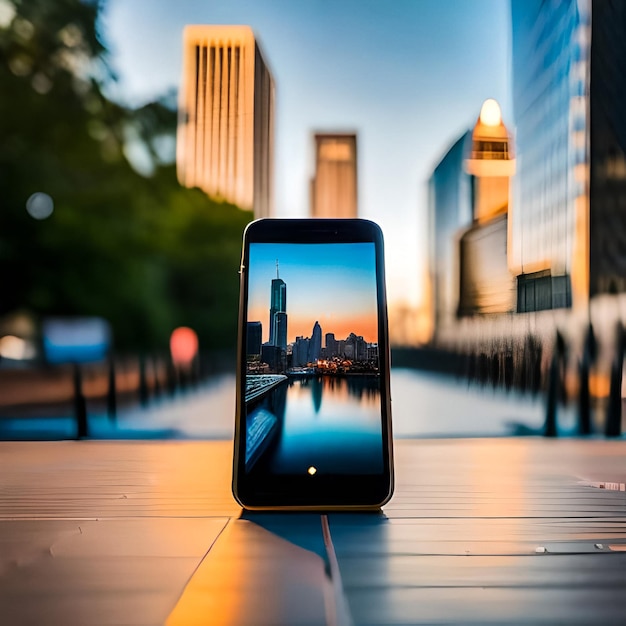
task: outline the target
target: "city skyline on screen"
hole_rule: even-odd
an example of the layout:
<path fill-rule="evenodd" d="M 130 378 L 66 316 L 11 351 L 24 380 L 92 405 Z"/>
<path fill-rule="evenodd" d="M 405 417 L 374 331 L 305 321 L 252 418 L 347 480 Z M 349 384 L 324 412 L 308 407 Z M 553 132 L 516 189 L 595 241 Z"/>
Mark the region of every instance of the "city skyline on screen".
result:
<path fill-rule="evenodd" d="M 337 339 L 343 339 L 351 333 L 362 336 L 366 342 L 374 343 L 378 341 L 375 249 L 373 243 L 311 244 L 255 243 L 250 245 L 248 292 L 248 322 L 260 321 L 262 325 L 262 342 L 268 342 L 270 338 L 270 317 L 272 281 L 278 278 L 286 284 L 287 343 L 293 343 L 298 336 L 309 337 L 317 321 L 321 327 L 323 335 L 333 333 Z"/>

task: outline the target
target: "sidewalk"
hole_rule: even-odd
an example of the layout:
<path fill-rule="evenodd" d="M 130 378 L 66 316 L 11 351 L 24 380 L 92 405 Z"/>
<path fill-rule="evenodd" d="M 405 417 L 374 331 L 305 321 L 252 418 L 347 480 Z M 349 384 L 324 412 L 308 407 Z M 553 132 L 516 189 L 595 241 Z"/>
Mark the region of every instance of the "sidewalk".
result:
<path fill-rule="evenodd" d="M 292 624 L 551 623 L 622 623 L 626 604 L 626 441 L 517 439 L 404 440 L 396 442 L 396 493 L 381 514 L 243 514 L 230 495 L 230 441 L 192 442 L 64 442 L 0 443 L 0 614 L 9 624 Z"/>

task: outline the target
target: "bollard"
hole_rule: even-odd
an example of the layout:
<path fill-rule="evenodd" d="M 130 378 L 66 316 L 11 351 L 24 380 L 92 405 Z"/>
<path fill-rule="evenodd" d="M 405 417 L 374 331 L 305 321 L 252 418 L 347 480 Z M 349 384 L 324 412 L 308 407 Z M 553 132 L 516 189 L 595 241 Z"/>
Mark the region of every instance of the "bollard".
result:
<path fill-rule="evenodd" d="M 199 384 L 201 379 L 200 370 L 200 358 L 198 354 L 196 354 L 189 366 L 189 376 L 190 382 L 193 387 L 197 387 Z"/>
<path fill-rule="evenodd" d="M 560 332 L 557 330 L 550 367 L 549 374 L 546 410 L 546 419 L 544 425 L 544 436 L 549 437 L 558 437 L 557 422 L 557 406 L 562 393 L 561 374 L 561 364 L 565 356 L 566 348 L 564 339 Z"/>
<path fill-rule="evenodd" d="M 153 355 L 152 360 L 153 384 L 153 395 L 155 398 L 159 398 L 161 394 L 161 383 L 159 375 L 159 364 L 158 357 Z"/>
<path fill-rule="evenodd" d="M 78 363 L 74 363 L 74 374 L 73 378 L 74 384 L 74 412 L 77 428 L 77 439 L 80 439 L 88 437 L 88 424 L 85 398 L 82 389 L 82 374 Z"/>
<path fill-rule="evenodd" d="M 530 335 L 530 338 L 528 350 L 528 362 L 530 366 L 528 373 L 528 383 L 530 386 L 531 393 L 536 396 L 541 389 L 541 361 L 543 354 L 543 347 L 541 343 L 534 335 Z"/>
<path fill-rule="evenodd" d="M 107 406 L 107 414 L 110 420 L 114 422 L 117 416 L 116 389 L 116 375 L 114 357 L 109 358 L 108 377 Z"/>
<path fill-rule="evenodd" d="M 557 352 L 555 348 L 552 358 L 549 371 L 546 412 L 546 417 L 544 427 L 544 436 L 549 437 L 555 437 L 558 435 L 557 430 L 557 407 L 559 392 L 559 365 Z"/>
<path fill-rule="evenodd" d="M 589 365 L 587 356 L 583 354 L 579 369 L 579 384 L 578 407 L 578 434 L 585 436 L 592 434 L 590 398 L 589 381 Z"/>
<path fill-rule="evenodd" d="M 592 324 L 589 322 L 583 346 L 583 353 L 579 368 L 579 386 L 578 409 L 578 430 L 579 434 L 584 436 L 592 434 L 591 403 L 589 385 L 590 366 L 595 362 L 597 352 L 596 347 L 597 346 Z"/>
<path fill-rule="evenodd" d="M 605 437 L 617 437 L 621 435 L 622 408 L 622 383 L 623 369 L 624 347 L 624 330 L 620 321 L 618 322 L 616 336 L 616 353 L 611 368 L 610 388 L 605 427 Z"/>
<path fill-rule="evenodd" d="M 169 395 L 173 396 L 176 392 L 178 384 L 178 378 L 176 369 L 171 358 L 168 358 L 166 365 L 167 388 Z"/>
<path fill-rule="evenodd" d="M 146 376 L 146 365 L 144 356 L 140 354 L 139 361 L 139 387 L 138 391 L 139 393 L 139 399 L 142 406 L 147 406 L 149 400 L 149 396 L 147 383 Z"/>

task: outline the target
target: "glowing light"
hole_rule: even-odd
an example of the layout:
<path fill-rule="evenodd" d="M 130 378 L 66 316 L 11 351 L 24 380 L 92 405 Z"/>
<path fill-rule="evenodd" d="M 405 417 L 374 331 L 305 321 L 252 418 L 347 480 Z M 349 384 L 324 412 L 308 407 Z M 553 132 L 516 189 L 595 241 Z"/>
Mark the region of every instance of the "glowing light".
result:
<path fill-rule="evenodd" d="M 48 194 L 41 192 L 36 192 L 29 197 L 26 203 L 26 210 L 34 219 L 43 220 L 49 217 L 52 213 L 54 209 L 54 204 L 52 199 Z"/>
<path fill-rule="evenodd" d="M 480 113 L 480 122 L 487 126 L 498 126 L 501 124 L 502 120 L 500 107 L 496 100 L 492 99 L 486 99 L 482 106 Z"/>
<path fill-rule="evenodd" d="M 313 466 L 312 466 L 308 468 L 307 472 L 312 476 L 317 472 L 317 469 Z"/>
<path fill-rule="evenodd" d="M 10 25 L 14 18 L 16 14 L 16 8 L 7 0 L 0 0 L 0 28 L 6 28 Z"/>
<path fill-rule="evenodd" d="M 30 342 L 16 336 L 9 335 L 0 338 L 0 357 L 8 359 L 17 360 L 29 359 L 34 358 L 35 354 L 34 348 Z"/>
<path fill-rule="evenodd" d="M 198 350 L 198 338 L 196 332 L 192 329 L 188 327 L 179 327 L 174 330 L 170 338 L 170 350 L 174 363 L 180 365 L 188 366 L 197 354 Z"/>

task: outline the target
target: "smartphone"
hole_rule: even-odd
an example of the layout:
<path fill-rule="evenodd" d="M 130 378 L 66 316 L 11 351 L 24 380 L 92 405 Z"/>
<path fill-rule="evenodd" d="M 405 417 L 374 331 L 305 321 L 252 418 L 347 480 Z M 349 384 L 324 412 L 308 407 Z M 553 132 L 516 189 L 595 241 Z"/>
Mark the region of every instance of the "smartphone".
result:
<path fill-rule="evenodd" d="M 311 509 L 378 508 L 388 501 L 393 492 L 393 462 L 389 373 L 390 365 L 382 231 L 374 222 L 361 219 L 260 219 L 249 224 L 244 233 L 240 279 L 236 417 L 233 474 L 233 495 L 245 509 Z"/>

